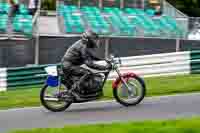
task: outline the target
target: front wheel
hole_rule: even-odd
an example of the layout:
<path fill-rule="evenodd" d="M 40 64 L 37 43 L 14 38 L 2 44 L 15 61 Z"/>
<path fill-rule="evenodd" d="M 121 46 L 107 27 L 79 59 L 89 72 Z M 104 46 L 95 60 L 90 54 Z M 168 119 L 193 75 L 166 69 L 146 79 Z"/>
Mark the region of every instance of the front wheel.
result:
<path fill-rule="evenodd" d="M 120 82 L 116 88 L 113 88 L 113 94 L 116 100 L 121 104 L 125 106 L 137 105 L 138 104 L 143 100 L 146 92 L 145 81 L 144 83 L 143 79 L 136 75 L 133 76 L 128 78 L 123 81 L 125 82 L 121 81 Z"/>
<path fill-rule="evenodd" d="M 62 85 L 60 89 L 57 85 L 57 87 L 51 87 L 47 85 L 46 85 L 41 89 L 40 96 L 40 100 L 43 106 L 47 109 L 54 112 L 58 112 L 63 111 L 69 107 L 72 103 L 73 102 L 69 102 L 62 100 L 60 100 L 57 96 L 60 92 L 58 91 L 64 91 L 64 87 L 66 86 Z"/>

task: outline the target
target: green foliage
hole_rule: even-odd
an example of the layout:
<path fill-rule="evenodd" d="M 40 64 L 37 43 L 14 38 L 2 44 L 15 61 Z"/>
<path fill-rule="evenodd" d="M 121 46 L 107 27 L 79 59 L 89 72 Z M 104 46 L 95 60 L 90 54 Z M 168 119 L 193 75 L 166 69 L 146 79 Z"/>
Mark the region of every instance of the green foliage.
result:
<path fill-rule="evenodd" d="M 180 10 L 185 13 L 189 16 L 193 16 L 196 17 L 200 16 L 200 1 L 198 0 L 168 0 L 170 3 Z"/>
<path fill-rule="evenodd" d="M 56 0 L 42 0 L 42 10 L 56 10 Z"/>

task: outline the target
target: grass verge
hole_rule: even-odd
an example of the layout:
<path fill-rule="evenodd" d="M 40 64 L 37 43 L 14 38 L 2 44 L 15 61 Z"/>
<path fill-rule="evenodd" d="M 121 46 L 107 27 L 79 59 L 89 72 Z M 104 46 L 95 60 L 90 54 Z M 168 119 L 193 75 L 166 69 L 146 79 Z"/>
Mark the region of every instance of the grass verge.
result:
<path fill-rule="evenodd" d="M 147 95 L 145 96 L 150 96 L 167 95 L 180 93 L 199 92 L 200 92 L 200 75 L 198 74 L 195 74 L 191 75 L 172 76 L 166 77 L 161 77 L 145 78 L 146 87 L 147 91 Z M 40 106 L 39 96 L 40 88 L 36 87 L 37 88 L 22 89 L 18 89 L 11 91 L 4 92 L 0 92 L 0 109 L 4 109 L 20 107 Z M 104 90 L 104 100 L 111 99 L 113 98 L 112 93 L 111 82 L 109 82 L 105 85 Z"/>
<path fill-rule="evenodd" d="M 155 121 L 134 122 L 118 123 L 107 124 L 87 125 L 67 126 L 66 126 L 62 128 L 54 128 L 40 129 L 36 129 L 20 131 L 15 131 L 11 133 L 66 133 L 70 131 L 70 133 L 135 133 L 133 132 L 140 133 L 199 133 L 200 131 L 199 125 L 200 121 L 200 118 L 192 118 L 190 119 L 179 119 L 175 120 Z"/>

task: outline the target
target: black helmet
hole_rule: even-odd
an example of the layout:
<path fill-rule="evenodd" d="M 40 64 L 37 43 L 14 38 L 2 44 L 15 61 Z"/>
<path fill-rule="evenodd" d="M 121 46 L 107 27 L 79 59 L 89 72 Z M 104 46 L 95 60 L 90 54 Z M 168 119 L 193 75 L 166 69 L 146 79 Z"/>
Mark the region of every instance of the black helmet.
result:
<path fill-rule="evenodd" d="M 99 42 L 99 37 L 97 33 L 96 33 L 91 30 L 89 30 L 85 31 L 82 35 L 82 40 L 86 42 L 89 46 L 90 47 L 98 47 L 98 42 L 99 44 L 98 40 Z"/>

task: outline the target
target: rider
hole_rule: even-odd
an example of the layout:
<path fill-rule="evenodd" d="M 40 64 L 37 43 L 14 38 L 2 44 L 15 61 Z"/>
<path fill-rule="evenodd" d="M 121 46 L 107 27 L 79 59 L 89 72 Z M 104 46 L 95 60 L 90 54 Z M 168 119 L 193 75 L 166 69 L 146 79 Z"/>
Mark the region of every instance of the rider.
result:
<path fill-rule="evenodd" d="M 82 38 L 76 42 L 69 48 L 68 49 L 62 59 L 62 65 L 63 71 L 65 75 L 66 76 L 70 74 L 74 75 L 81 76 L 80 80 L 79 81 L 80 83 L 83 79 L 84 81 L 84 77 L 89 74 L 92 73 L 91 71 L 85 68 L 81 67 L 81 65 L 85 64 L 90 68 L 92 68 L 98 70 L 104 70 L 111 69 L 111 66 L 109 65 L 104 66 L 102 65 L 94 64 L 93 60 L 94 61 L 102 60 L 96 56 L 94 52 L 96 48 L 99 48 L 99 36 L 94 32 L 90 30 L 86 30 L 82 35 Z M 72 91 L 72 93 L 76 95 L 77 92 Z"/>

